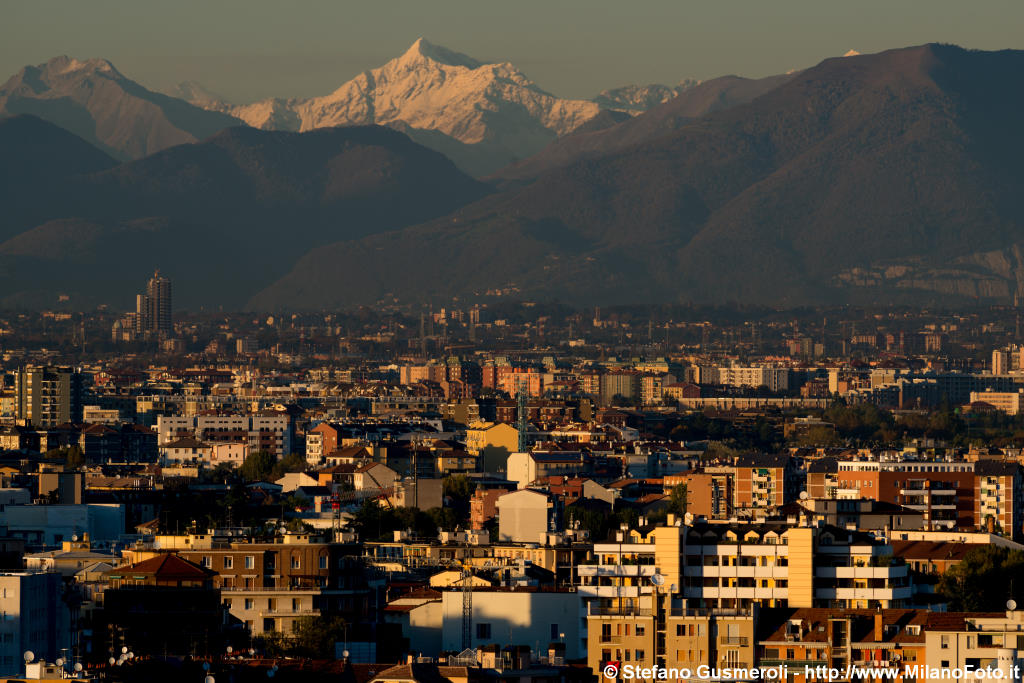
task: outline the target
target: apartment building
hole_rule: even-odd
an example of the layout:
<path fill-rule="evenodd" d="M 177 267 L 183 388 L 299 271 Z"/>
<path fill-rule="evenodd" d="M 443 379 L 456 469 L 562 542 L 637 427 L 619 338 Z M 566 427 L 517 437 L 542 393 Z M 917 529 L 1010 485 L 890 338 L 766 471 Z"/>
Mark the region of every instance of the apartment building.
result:
<path fill-rule="evenodd" d="M 581 637 L 580 601 L 576 592 L 566 589 L 543 589 L 534 587 L 496 588 L 473 587 L 469 608 L 470 647 L 522 643 L 538 649 L 546 650 L 549 644 L 565 644 L 565 657 L 573 659 L 584 656 L 584 642 Z M 447 590 L 442 592 L 442 650 L 459 651 L 463 649 L 462 630 L 464 615 L 463 590 Z"/>
<path fill-rule="evenodd" d="M 308 534 L 286 534 L 279 543 L 257 543 L 214 539 L 212 535 L 195 536 L 187 549 L 179 550 L 181 557 L 217 573 L 214 585 L 220 589 L 223 603 L 232 615 L 245 624 L 253 635 L 271 632 L 290 633 L 302 617 L 337 614 L 356 624 L 369 618 L 371 607 L 375 602 L 377 585 L 373 576 L 367 576 L 360 560 L 361 550 L 357 544 L 328 543 Z"/>
<path fill-rule="evenodd" d="M 668 475 L 662 477 L 666 495 L 679 485 L 685 485 L 687 492 L 687 511 L 697 517 L 703 517 L 707 519 L 724 520 L 734 516 L 734 478 L 731 472 L 718 472 L 705 471 Z"/>
<path fill-rule="evenodd" d="M 542 536 L 551 531 L 555 531 L 560 527 L 562 519 L 562 507 L 560 498 L 543 491 L 528 489 L 522 489 L 501 495 L 495 503 L 499 525 L 499 540 L 504 541 L 511 541 L 527 543 L 537 543 Z"/>
<path fill-rule="evenodd" d="M 51 367 L 27 366 L 14 372 L 14 418 L 36 427 L 48 428 L 71 422 L 81 422 L 83 411 L 83 376 L 73 368 L 63 367 Z"/>
<path fill-rule="evenodd" d="M 466 432 L 466 449 L 470 454 L 475 455 L 480 463 L 482 471 L 494 473 L 503 472 L 509 455 L 518 450 L 519 437 L 518 430 L 508 423 L 476 422 L 470 424 Z"/>
<path fill-rule="evenodd" d="M 519 488 L 525 488 L 534 482 L 554 476 L 578 476 L 586 474 L 592 466 L 583 453 L 574 451 L 562 453 L 543 453 L 539 452 L 521 453 L 513 453 L 508 456 L 506 467 L 506 476 L 508 480 L 516 483 Z"/>
<path fill-rule="evenodd" d="M 1024 396 L 1024 392 L 1019 390 L 1008 392 L 986 391 L 979 392 L 974 390 L 970 394 L 970 401 L 973 410 L 973 405 L 980 402 L 990 405 L 996 410 L 1008 414 L 1006 415 L 1014 416 L 1020 413 Z"/>
<path fill-rule="evenodd" d="M 858 498 L 865 497 L 893 503 L 923 512 L 927 529 L 971 528 L 975 527 L 974 496 L 974 463 L 959 462 L 895 460 L 889 461 L 846 460 L 837 462 L 837 498 Z"/>
<path fill-rule="evenodd" d="M 0 573 L 0 675 L 17 676 L 22 672 L 23 653 L 30 650 L 39 658 L 53 661 L 60 656 L 61 650 L 72 646 L 72 631 L 76 618 L 69 605 L 62 599 L 63 583 L 61 574 L 25 571 Z"/>
<path fill-rule="evenodd" d="M 305 433 L 305 454 L 307 462 L 313 466 L 321 466 L 325 461 L 325 457 L 338 449 L 341 429 L 324 421 Z"/>
<path fill-rule="evenodd" d="M 796 499 L 799 488 L 798 472 L 793 458 L 787 454 L 751 454 L 738 457 L 732 468 L 734 475 L 734 508 L 738 514 L 755 514 L 759 511 L 783 505 Z"/>
<path fill-rule="evenodd" d="M 977 668 L 993 668 L 1001 672 L 1001 676 L 993 676 L 989 679 L 1018 680 L 1024 663 L 1024 612 L 1017 610 L 1007 610 L 1006 612 L 984 613 L 929 613 L 925 631 L 926 657 L 923 663 L 933 670 L 963 669 L 967 664 Z M 1014 666 L 1019 666 L 1015 677 L 1011 671 Z"/>
<path fill-rule="evenodd" d="M 1019 540 L 1024 534 L 1024 478 L 1020 465 L 1016 462 L 986 459 L 971 462 L 961 461 L 889 460 L 842 460 L 823 458 L 808 466 L 807 489 L 811 498 L 859 499 L 866 498 L 894 504 L 922 514 L 926 530 L 958 529 L 965 530 L 983 529 Z"/>
<path fill-rule="evenodd" d="M 1024 493 L 1024 472 L 1017 462 L 989 460 L 985 459 L 974 462 L 974 496 L 975 510 L 974 521 L 976 527 L 993 533 L 1000 533 L 1016 540 L 1024 539 Z"/>
<path fill-rule="evenodd" d="M 243 442 L 253 451 L 266 451 L 280 457 L 292 453 L 295 441 L 294 422 L 290 415 L 273 411 L 266 411 L 248 415 L 226 414 L 208 414 L 188 416 L 157 416 L 158 444 L 163 445 L 180 438 L 190 437 L 205 443 Z"/>
<path fill-rule="evenodd" d="M 926 643 L 925 632 L 930 613 L 922 610 L 900 609 L 879 609 L 873 610 L 851 609 L 800 608 L 784 614 L 762 630 L 768 632 L 757 644 L 759 663 L 764 667 L 787 665 L 792 680 L 806 683 L 831 680 L 825 675 L 805 675 L 805 671 L 823 667 L 845 670 L 849 665 L 860 668 L 891 667 L 901 669 L 925 662 Z M 901 675 L 888 680 L 910 680 Z"/>

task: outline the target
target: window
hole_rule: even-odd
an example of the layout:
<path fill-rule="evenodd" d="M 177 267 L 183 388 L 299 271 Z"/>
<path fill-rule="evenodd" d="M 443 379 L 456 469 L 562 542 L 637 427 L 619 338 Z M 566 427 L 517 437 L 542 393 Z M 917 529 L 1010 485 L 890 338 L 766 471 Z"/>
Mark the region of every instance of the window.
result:
<path fill-rule="evenodd" d="M 552 641 L 559 640 L 560 633 L 557 622 L 550 624 L 550 637 Z"/>
<path fill-rule="evenodd" d="M 225 556 L 223 559 L 223 566 L 225 569 L 229 569 L 233 568 L 233 558 L 230 556 Z"/>
<path fill-rule="evenodd" d="M 328 569 L 328 559 L 326 555 L 324 555 L 319 557 L 319 569 Z"/>
<path fill-rule="evenodd" d="M 203 556 L 201 561 L 201 565 L 206 568 L 212 568 L 212 556 Z"/>
<path fill-rule="evenodd" d="M 477 639 L 485 640 L 489 640 L 491 637 L 491 625 L 488 623 L 477 623 L 476 626 L 476 635 Z"/>
<path fill-rule="evenodd" d="M 637 624 L 635 630 L 635 635 L 638 636 L 644 636 L 645 634 L 645 626 L 641 624 Z"/>
<path fill-rule="evenodd" d="M 950 644 L 950 637 L 947 635 L 942 635 L 941 638 L 941 646 L 940 644 L 941 649 L 948 649 Z M 943 666 L 948 666 L 947 664 Z"/>
<path fill-rule="evenodd" d="M 638 648 L 635 652 L 635 657 L 634 657 L 636 661 L 643 661 L 645 658 L 645 651 Z"/>
<path fill-rule="evenodd" d="M 297 556 L 293 556 L 291 559 L 291 568 L 294 569 L 299 569 L 300 567 L 300 560 Z"/>
<path fill-rule="evenodd" d="M 244 567 L 247 569 L 254 569 L 255 565 L 255 558 L 251 555 L 246 555 L 244 562 Z"/>
<path fill-rule="evenodd" d="M 250 610 L 254 609 L 254 599 L 249 598 L 245 598 L 244 606 L 246 610 Z"/>

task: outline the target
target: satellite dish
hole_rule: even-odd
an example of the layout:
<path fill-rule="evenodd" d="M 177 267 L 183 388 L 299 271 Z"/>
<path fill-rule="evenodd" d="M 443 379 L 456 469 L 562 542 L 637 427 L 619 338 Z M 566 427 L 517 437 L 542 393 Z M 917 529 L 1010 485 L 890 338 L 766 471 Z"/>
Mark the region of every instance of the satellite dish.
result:
<path fill-rule="evenodd" d="M 129 651 L 128 650 L 127 646 L 123 646 L 120 651 L 124 654 L 125 654 Z"/>
<path fill-rule="evenodd" d="M 215 678 L 211 675 L 207 675 L 204 680 L 204 683 L 215 683 Z"/>
<path fill-rule="evenodd" d="M 343 655 L 343 659 L 348 659 L 350 654 L 348 650 L 344 650 L 342 654 Z"/>
<path fill-rule="evenodd" d="M 80 672 L 84 669 L 82 663 L 79 662 L 75 664 L 73 668 L 75 672 Z"/>
<path fill-rule="evenodd" d="M 35 655 L 30 649 L 23 654 L 24 661 L 27 663 L 34 661 Z"/>
<path fill-rule="evenodd" d="M 1017 605 L 1016 601 L 1012 598 L 1008 600 L 1007 599 L 1006 606 L 1009 611 L 1013 611 L 1016 609 Z"/>
<path fill-rule="evenodd" d="M 209 671 L 210 667 L 210 666 L 209 662 L 203 662 L 202 667 L 204 671 Z"/>
<path fill-rule="evenodd" d="M 57 667 L 63 667 L 63 666 L 65 662 L 63 658 L 57 658 L 54 663 Z"/>
<path fill-rule="evenodd" d="M 802 500 L 806 500 L 810 497 L 807 491 L 801 491 L 798 497 Z"/>
<path fill-rule="evenodd" d="M 226 647 L 226 652 L 229 654 L 233 652 L 233 647 L 229 645 L 229 646 Z"/>
<path fill-rule="evenodd" d="M 110 657 L 108 660 L 108 664 L 110 665 L 114 665 L 116 661 L 113 657 Z"/>
<path fill-rule="evenodd" d="M 135 653 L 130 651 L 130 652 L 127 653 L 127 658 L 130 659 L 134 659 L 135 655 L 133 654 Z"/>
<path fill-rule="evenodd" d="M 694 517 L 693 513 L 687 512 L 684 516 L 684 520 L 686 525 L 688 526 L 692 524 Z"/>
<path fill-rule="evenodd" d="M 654 585 L 659 587 L 664 585 L 665 580 L 663 576 L 657 573 L 656 573 L 651 576 L 651 583 Z"/>

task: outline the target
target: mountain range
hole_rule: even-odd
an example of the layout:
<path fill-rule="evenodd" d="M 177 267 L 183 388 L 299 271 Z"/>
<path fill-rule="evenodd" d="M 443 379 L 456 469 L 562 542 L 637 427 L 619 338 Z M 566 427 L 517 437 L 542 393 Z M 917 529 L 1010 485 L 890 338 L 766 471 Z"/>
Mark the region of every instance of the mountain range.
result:
<path fill-rule="evenodd" d="M 403 299 L 479 295 L 493 290 L 566 302 L 751 302 L 772 305 L 886 301 L 919 302 L 1008 301 L 1024 288 L 1024 202 L 1023 140 L 1015 116 L 1023 97 L 1024 51 L 979 52 L 943 45 L 924 46 L 832 59 L 776 82 L 754 99 L 690 119 L 672 114 L 678 98 L 607 131 L 611 146 L 552 164 L 529 160 L 503 174 L 517 177 L 506 189 L 435 221 L 320 249 L 301 259 L 293 271 L 251 301 L 255 308 L 276 308 L 301 299 L 316 307 L 346 305 L 392 295 Z"/>
<path fill-rule="evenodd" d="M 238 308 L 254 293 L 288 271 L 300 255 L 320 245 L 359 238 L 376 231 L 392 229 L 437 217 L 484 196 L 490 189 L 459 171 L 448 159 L 413 142 L 402 133 L 376 125 L 323 129 L 301 134 L 234 127 L 201 142 L 176 146 L 136 161 L 120 164 L 66 131 L 32 116 L 24 115 L 0 121 L 0 178 L 12 177 L 25 167 L 24 157 L 35 159 L 34 175 L 17 186 L 0 185 L 0 205 L 11 208 L 0 222 L 0 305 L 50 306 L 61 294 L 71 295 L 72 306 L 84 307 L 106 302 L 129 305 L 133 285 L 157 266 L 175 280 L 175 301 L 184 306 L 224 305 Z M 39 156 L 37 150 L 62 149 L 63 155 Z"/>
<path fill-rule="evenodd" d="M 32 114 L 65 128 L 101 150 L 120 160 L 136 159 L 175 145 L 198 141 L 228 127 L 239 125 L 240 121 L 223 113 L 208 111 L 176 98 L 151 91 L 124 76 L 109 62 L 102 59 L 80 60 L 62 56 L 36 66 L 26 66 L 0 87 L 0 117 L 22 114 Z"/>
<path fill-rule="evenodd" d="M 297 310 L 368 304 L 392 297 L 409 302 L 501 294 L 582 304 L 597 303 L 745 301 L 771 305 L 885 301 L 927 303 L 1005 301 L 1024 292 L 1024 175 L 1019 163 L 1024 145 L 1015 113 L 1023 102 L 1024 52 L 982 52 L 935 44 L 825 60 L 812 68 L 760 80 L 731 76 L 678 86 L 669 98 L 659 87 L 626 88 L 603 103 L 558 100 L 538 89 L 510 65 L 487 65 L 420 40 L 401 58 L 364 74 L 325 98 L 284 102 L 276 111 L 299 130 L 309 121 L 382 123 L 291 132 L 245 127 L 245 114 L 194 83 L 178 90 L 195 105 L 133 85 L 106 63 L 56 60 L 18 75 L 2 88 L 4 113 L 31 104 L 41 112 L 0 121 L 0 305 L 52 305 L 57 295 L 72 293 L 74 306 L 124 301 L 155 266 L 173 277 L 179 304 Z M 128 116 L 132 102 L 160 132 L 182 117 L 172 99 L 189 112 L 236 125 L 128 162 L 115 140 L 160 140 L 135 119 L 132 137 L 116 130 L 118 116 Z M 515 160 L 533 139 L 540 151 L 494 171 L 481 183 L 449 160 L 435 150 L 457 143 L 460 150 L 506 149 Z M 48 124 L 56 110 L 78 112 L 78 128 Z M 414 89 L 420 78 L 440 100 Z M 512 101 L 517 118 L 498 114 Z"/>
<path fill-rule="evenodd" d="M 306 99 L 268 99 L 246 105 L 233 105 L 220 101 L 201 88 L 178 88 L 197 106 L 228 114 L 254 127 L 269 130 L 305 131 L 332 126 L 380 124 L 396 127 L 420 143 L 446 154 L 459 166 L 474 175 L 487 175 L 511 162 L 538 152 L 557 137 L 570 132 L 597 115 L 601 108 L 593 101 L 562 99 L 543 91 L 511 63 L 486 64 L 420 38 L 403 54 L 380 67 L 363 72 L 328 95 Z"/>

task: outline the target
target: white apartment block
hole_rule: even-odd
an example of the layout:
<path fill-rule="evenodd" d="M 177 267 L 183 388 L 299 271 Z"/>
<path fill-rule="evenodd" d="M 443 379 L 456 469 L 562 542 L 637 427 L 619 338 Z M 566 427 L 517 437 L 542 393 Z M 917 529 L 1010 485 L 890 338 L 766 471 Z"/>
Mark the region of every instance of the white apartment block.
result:
<path fill-rule="evenodd" d="M 158 445 L 165 445 L 184 436 L 189 436 L 205 443 L 241 442 L 246 443 L 251 451 L 264 450 L 275 453 L 279 458 L 292 453 L 294 443 L 294 427 L 289 415 L 205 415 L 183 416 L 158 416 L 157 421 Z"/>
<path fill-rule="evenodd" d="M 53 661 L 61 655 L 61 648 L 71 648 L 72 614 L 68 606 L 62 599 L 62 579 L 58 573 L 22 572 L 0 572 L 0 676 L 20 676 L 23 666 L 23 653 L 31 650 L 38 659 Z"/>

